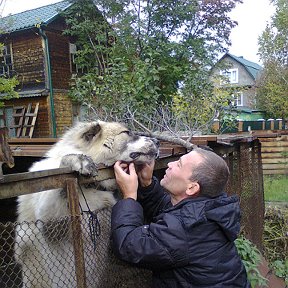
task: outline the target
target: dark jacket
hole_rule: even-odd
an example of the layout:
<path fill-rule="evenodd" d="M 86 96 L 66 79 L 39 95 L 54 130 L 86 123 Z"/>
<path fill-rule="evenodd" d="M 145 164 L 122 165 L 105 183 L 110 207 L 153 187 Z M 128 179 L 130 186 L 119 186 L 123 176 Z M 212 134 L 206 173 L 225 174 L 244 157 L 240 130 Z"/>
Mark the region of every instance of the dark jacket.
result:
<path fill-rule="evenodd" d="M 224 192 L 221 196 L 214 198 L 200 197 L 186 199 L 174 206 L 171 205 L 170 196 L 164 192 L 157 179 L 154 177 L 151 187 L 142 190 L 138 195 L 138 202 L 132 199 L 121 200 L 113 207 L 111 220 L 112 226 L 112 246 L 115 253 L 123 260 L 153 270 L 153 287 L 157 288 L 182 287 L 198 287 L 213 288 L 228 287 L 232 288 L 241 287 L 250 287 L 243 264 L 237 252 L 234 242 L 240 229 L 240 210 L 237 196 L 228 197 Z M 153 221 L 148 225 L 144 225 L 144 209 L 145 217 Z"/>

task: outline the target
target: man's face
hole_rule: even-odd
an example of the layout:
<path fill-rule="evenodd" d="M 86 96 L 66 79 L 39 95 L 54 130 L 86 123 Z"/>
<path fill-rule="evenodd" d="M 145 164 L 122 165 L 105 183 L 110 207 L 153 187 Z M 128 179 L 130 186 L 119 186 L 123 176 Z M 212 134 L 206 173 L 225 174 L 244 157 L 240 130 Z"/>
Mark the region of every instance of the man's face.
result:
<path fill-rule="evenodd" d="M 193 172 L 193 169 L 197 169 L 198 164 L 202 161 L 201 157 L 197 152 L 193 151 L 180 157 L 178 161 L 168 163 L 168 167 L 164 176 L 160 183 L 171 195 L 172 198 L 175 197 L 181 200 L 187 197 L 186 193 L 187 189 L 191 186 L 191 182 L 190 178 Z"/>

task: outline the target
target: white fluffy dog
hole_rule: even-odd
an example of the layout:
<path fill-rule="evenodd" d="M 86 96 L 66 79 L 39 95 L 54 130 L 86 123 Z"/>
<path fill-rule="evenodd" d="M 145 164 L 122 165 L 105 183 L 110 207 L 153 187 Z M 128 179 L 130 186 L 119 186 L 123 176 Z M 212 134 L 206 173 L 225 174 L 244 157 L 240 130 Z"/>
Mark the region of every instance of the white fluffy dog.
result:
<path fill-rule="evenodd" d="M 23 287 L 27 288 L 76 287 L 75 271 L 69 221 L 66 192 L 60 189 L 19 196 L 18 201 L 18 224 L 16 228 L 15 258 L 22 266 Z M 133 161 L 137 163 L 149 162 L 157 156 L 159 144 L 154 139 L 146 137 L 133 135 L 126 127 L 119 123 L 111 122 L 96 121 L 87 123 L 80 123 L 66 132 L 62 138 L 48 151 L 46 158 L 36 163 L 31 167 L 30 171 L 44 170 L 67 166 L 84 175 L 93 175 L 97 169 L 97 164 L 112 165 L 118 160 L 129 162 Z M 98 245 L 94 251 L 89 232 L 87 221 L 83 224 L 84 238 L 84 253 L 85 261 L 89 258 L 90 263 L 86 267 L 87 287 L 104 287 L 101 281 L 105 272 L 105 265 L 99 263 L 99 255 L 106 256 L 108 249 L 110 222 L 104 219 L 95 219 L 100 222 L 101 234 L 97 239 L 97 243 L 104 243 L 104 247 Z M 111 207 L 115 202 L 112 190 L 111 181 L 104 181 L 101 185 L 102 189 L 81 185 L 79 193 L 80 206 L 91 211 L 100 210 L 106 207 Z"/>

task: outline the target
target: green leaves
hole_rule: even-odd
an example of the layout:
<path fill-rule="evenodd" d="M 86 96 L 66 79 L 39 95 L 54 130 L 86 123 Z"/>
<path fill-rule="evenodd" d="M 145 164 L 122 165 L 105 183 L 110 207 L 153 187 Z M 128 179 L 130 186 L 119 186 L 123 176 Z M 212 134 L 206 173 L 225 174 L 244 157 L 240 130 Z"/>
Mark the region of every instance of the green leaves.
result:
<path fill-rule="evenodd" d="M 213 96 L 214 91 L 212 86 L 209 82 L 209 69 L 215 63 L 220 52 L 224 51 L 229 43 L 229 35 L 231 30 L 236 24 L 227 15 L 240 0 L 227 0 L 223 1 L 169 0 L 162 1 L 156 0 L 143 1 L 135 0 L 98 0 L 94 1 L 99 9 L 98 14 L 90 0 L 74 1 L 73 9 L 66 16 L 69 28 L 65 33 L 77 39 L 76 44 L 79 49 L 76 60 L 78 65 L 86 71 L 85 75 L 78 74 L 72 86 L 71 96 L 80 102 L 86 102 L 98 109 L 104 108 L 112 110 L 120 115 L 126 112 L 127 105 L 131 111 L 145 111 L 145 118 L 154 113 L 155 108 L 163 104 L 169 103 L 179 116 L 185 113 L 186 123 L 193 121 L 192 125 L 203 123 L 210 120 L 220 106 L 219 95 Z M 175 97 L 181 98 L 181 103 L 179 107 L 175 107 L 175 103 Z M 180 113 L 181 107 L 187 107 Z"/>
<path fill-rule="evenodd" d="M 288 116 L 288 57 L 288 4 L 286 0 L 274 0 L 273 3 L 275 5 L 276 11 L 269 24 L 267 26 L 260 37 L 258 42 L 259 46 L 259 54 L 264 64 L 264 69 L 260 79 L 258 80 L 257 99 L 258 107 L 266 111 L 269 117 L 276 118 L 287 118 Z"/>
<path fill-rule="evenodd" d="M 260 254 L 261 256 L 260 252 L 254 244 L 247 239 L 242 236 L 235 240 L 236 247 L 246 269 L 247 275 L 252 287 L 253 288 L 257 285 L 260 287 L 267 287 L 267 279 L 263 277 L 260 273 L 258 269 L 258 265 L 260 264 L 261 259 Z"/>
<path fill-rule="evenodd" d="M 11 78 L 7 78 L 3 76 L 0 76 L 0 94 L 2 94 L 0 99 L 0 106 L 4 105 L 3 104 L 1 101 L 2 100 L 9 100 L 7 99 L 18 97 L 18 93 L 14 90 L 15 88 L 19 83 L 19 82 L 15 77 Z"/>

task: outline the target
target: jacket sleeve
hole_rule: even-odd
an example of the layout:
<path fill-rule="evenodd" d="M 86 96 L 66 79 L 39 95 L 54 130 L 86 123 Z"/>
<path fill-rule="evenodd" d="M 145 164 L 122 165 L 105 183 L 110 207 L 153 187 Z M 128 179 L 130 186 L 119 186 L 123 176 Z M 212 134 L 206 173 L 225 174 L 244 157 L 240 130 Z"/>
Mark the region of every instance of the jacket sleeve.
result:
<path fill-rule="evenodd" d="M 137 200 L 142 206 L 144 210 L 144 215 L 146 221 L 147 219 L 147 222 L 151 222 L 154 217 L 156 216 L 169 206 L 171 206 L 170 196 L 167 194 L 161 186 L 158 179 L 155 177 L 153 177 L 151 185 L 147 187 L 143 188 L 140 187 L 138 190 Z"/>
<path fill-rule="evenodd" d="M 144 218 L 143 214 L 143 210 L 140 204 L 136 201 L 132 199 L 122 199 L 112 207 L 111 224 L 111 232 L 112 248 L 115 254 L 122 260 L 150 269 L 158 269 L 177 267 L 183 266 L 188 263 L 187 254 L 188 256 L 188 246 L 185 232 L 177 218 L 167 213 L 158 221 L 149 225 L 143 225 Z"/>

